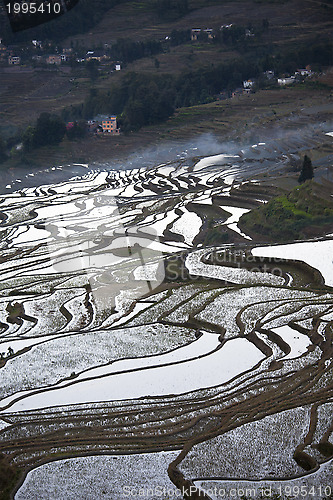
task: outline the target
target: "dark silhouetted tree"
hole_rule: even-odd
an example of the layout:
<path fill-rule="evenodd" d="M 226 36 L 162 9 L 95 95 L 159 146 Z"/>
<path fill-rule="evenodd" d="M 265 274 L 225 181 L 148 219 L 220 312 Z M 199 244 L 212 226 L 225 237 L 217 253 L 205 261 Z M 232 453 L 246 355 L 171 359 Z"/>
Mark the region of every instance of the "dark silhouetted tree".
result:
<path fill-rule="evenodd" d="M 6 151 L 6 143 L 0 136 L 0 163 L 6 160 L 7 156 Z"/>
<path fill-rule="evenodd" d="M 86 136 L 87 130 L 86 122 L 82 120 L 78 121 L 80 122 L 75 121 L 73 125 L 73 127 L 67 129 L 66 131 L 66 135 L 69 140 L 81 139 L 82 138 Z"/>
<path fill-rule="evenodd" d="M 304 157 L 302 168 L 298 180 L 299 183 L 302 183 L 313 178 L 314 176 L 312 163 L 310 158 L 306 155 Z"/>
<path fill-rule="evenodd" d="M 28 151 L 43 146 L 52 145 L 56 145 L 60 143 L 64 137 L 66 132 L 66 127 L 64 121 L 59 116 L 48 113 L 42 113 L 37 120 L 35 127 L 29 126 L 24 132 L 22 136 L 22 140 L 25 150 Z"/>
<path fill-rule="evenodd" d="M 66 130 L 65 124 L 61 118 L 56 115 L 54 115 L 47 113 L 41 113 L 37 121 L 34 134 L 34 138 L 33 142 L 36 147 L 47 145 L 55 145 L 60 143 L 64 137 Z"/>
<path fill-rule="evenodd" d="M 25 151 L 29 151 L 33 149 L 34 147 L 34 142 L 35 128 L 31 126 L 28 126 L 26 130 L 24 131 L 22 136 L 22 140 L 24 147 Z"/>
<path fill-rule="evenodd" d="M 90 60 L 86 62 L 86 69 L 89 76 L 92 81 L 96 80 L 98 78 L 99 72 L 99 61 L 95 59 L 90 59 Z"/>

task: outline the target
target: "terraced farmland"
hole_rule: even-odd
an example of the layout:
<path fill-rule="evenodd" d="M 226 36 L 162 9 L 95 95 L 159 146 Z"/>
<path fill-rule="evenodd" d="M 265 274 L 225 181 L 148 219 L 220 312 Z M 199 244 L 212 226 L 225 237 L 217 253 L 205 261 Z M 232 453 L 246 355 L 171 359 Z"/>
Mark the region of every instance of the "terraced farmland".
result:
<path fill-rule="evenodd" d="M 183 489 L 184 498 L 219 498 L 212 490 L 217 486 L 231 492 L 232 485 L 257 487 L 255 498 L 261 498 L 258 488 L 271 488 L 283 498 L 291 498 L 281 485 L 314 487 L 318 498 L 330 497 L 332 490 L 318 490 L 320 484 L 329 487 L 333 446 L 331 415 L 333 401 L 332 368 L 333 310 L 332 237 L 280 247 L 256 243 L 237 226 L 242 214 L 274 197 L 279 189 L 262 181 L 264 173 L 277 178 L 289 163 L 294 146 L 292 138 L 279 153 L 264 142 L 236 153 L 196 159 L 184 154 L 176 160 L 153 167 L 96 172 L 61 183 L 24 188 L 1 197 L 0 324 L 1 379 L 0 450 L 2 462 L 22 473 L 23 484 L 18 484 L 15 500 L 38 498 L 126 498 L 129 486 L 133 492 L 150 491 L 149 498 L 159 498 L 157 487 L 166 488 L 165 499 Z"/>

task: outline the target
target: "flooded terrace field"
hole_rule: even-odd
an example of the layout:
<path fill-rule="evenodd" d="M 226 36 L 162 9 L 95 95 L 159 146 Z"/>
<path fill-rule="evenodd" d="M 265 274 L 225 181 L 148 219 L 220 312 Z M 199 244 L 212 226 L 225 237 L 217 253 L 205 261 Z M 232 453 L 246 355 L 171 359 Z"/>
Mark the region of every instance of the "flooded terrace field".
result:
<path fill-rule="evenodd" d="M 330 486 L 329 481 L 333 445 L 331 417 L 333 398 L 332 374 L 333 302 L 332 231 L 323 238 L 274 246 L 243 232 L 237 223 L 243 214 L 266 203 L 280 192 L 274 180 L 288 174 L 293 155 L 311 141 L 306 134 L 301 140 L 291 136 L 270 144 L 264 142 L 205 157 L 190 149 L 174 159 L 152 165 L 133 165 L 127 169 L 90 171 L 73 179 L 35 185 L 8 184 L 0 199 L 1 236 L 0 285 L 0 450 L 7 464 L 23 473 L 14 498 L 85 498 L 73 485 L 93 492 L 94 498 L 126 499 L 127 488 L 151 490 L 150 498 L 159 498 L 158 486 L 174 492 L 190 487 L 193 495 L 214 499 L 213 485 L 231 491 L 233 485 L 271 487 L 278 494 L 280 485 Z M 312 143 L 331 140 L 326 129 L 311 134 Z M 316 490 L 319 498 L 329 497 L 329 490 Z M 288 498 L 288 490 L 281 490 L 282 498 Z"/>

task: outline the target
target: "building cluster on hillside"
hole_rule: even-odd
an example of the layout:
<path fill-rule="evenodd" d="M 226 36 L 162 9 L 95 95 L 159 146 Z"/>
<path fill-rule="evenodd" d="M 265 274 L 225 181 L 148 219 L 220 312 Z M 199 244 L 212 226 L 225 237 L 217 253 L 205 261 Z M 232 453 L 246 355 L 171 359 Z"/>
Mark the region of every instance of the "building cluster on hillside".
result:
<path fill-rule="evenodd" d="M 90 127 L 92 132 L 94 132 L 98 135 L 110 136 L 114 135 L 119 134 L 120 130 L 117 126 L 117 116 L 113 115 L 109 116 L 105 116 L 100 119 L 91 120 L 90 123 Z"/>
<path fill-rule="evenodd" d="M 202 29 L 200 28 L 193 28 L 191 31 L 191 40 L 193 41 L 197 41 L 200 37 L 201 35 L 205 35 L 208 39 L 213 40 L 214 38 L 214 36 L 213 29 L 209 28 Z"/>
<path fill-rule="evenodd" d="M 285 75 L 280 78 L 276 78 L 274 71 L 270 70 L 265 72 L 261 75 L 261 79 L 265 79 L 267 83 L 274 83 L 279 86 L 284 86 L 293 84 L 299 82 L 312 75 L 313 73 L 310 66 L 308 66 L 304 69 L 298 69 L 294 74 L 290 76 Z M 223 91 L 219 93 L 216 97 L 220 100 L 237 97 L 237 96 L 246 95 L 250 94 L 254 92 L 256 88 L 256 79 L 249 79 L 242 82 L 242 87 L 238 87 L 231 91 Z"/>
<path fill-rule="evenodd" d="M 64 64 L 73 64 L 88 63 L 94 60 L 106 68 L 109 72 L 122 70 L 122 63 L 119 61 L 111 61 L 109 54 L 110 44 L 105 43 L 103 47 L 91 50 L 70 47 L 60 48 L 55 47 L 50 43 L 35 39 L 24 49 L 18 49 L 13 46 L 5 46 L 0 36 L 0 65 L 21 66 L 25 64 L 29 64 L 29 60 L 36 66 L 47 67 L 58 67 Z M 259 80 L 267 80 L 267 82 L 280 86 L 292 85 L 312 75 L 311 67 L 307 65 L 305 69 L 298 69 L 293 75 L 275 75 L 273 71 L 266 71 L 259 78 Z M 203 40 L 213 40 L 219 31 L 227 31 L 236 26 L 232 24 L 225 24 L 216 29 L 210 28 L 191 28 L 191 38 L 192 42 Z M 219 99 L 223 99 L 251 93 L 258 87 L 258 82 L 253 79 L 248 79 L 243 81 L 242 87 L 236 88 L 229 92 L 224 90 L 216 97 Z M 249 37 L 253 36 L 252 30 L 244 28 L 244 36 Z M 104 133 L 99 128 L 99 133 Z"/>
<path fill-rule="evenodd" d="M 122 63 L 119 61 L 110 61 L 110 57 L 107 53 L 108 44 L 105 44 L 106 48 L 102 49 L 87 50 L 83 56 L 79 56 L 77 51 L 71 47 L 59 49 L 52 46 L 39 40 L 31 40 L 30 50 L 25 49 L 24 51 L 20 50 L 16 47 L 6 46 L 0 38 L 0 63 L 11 66 L 12 65 L 20 65 L 29 63 L 29 60 L 35 65 L 61 66 L 60 65 L 72 62 L 81 63 L 88 62 L 92 60 L 96 60 L 100 63 L 105 62 L 110 62 L 112 70 L 117 71 L 122 70 Z"/>
<path fill-rule="evenodd" d="M 106 116 L 100 115 L 94 119 L 86 121 L 87 133 L 94 134 L 100 136 L 109 137 L 120 134 L 120 130 L 117 125 L 117 115 Z M 66 127 L 67 130 L 71 130 L 75 126 L 75 122 L 67 122 Z"/>
<path fill-rule="evenodd" d="M 234 24 L 225 24 L 220 26 L 220 27 L 216 29 L 210 28 L 199 28 L 199 27 L 191 29 L 191 41 L 196 41 L 201 40 L 205 38 L 211 41 L 215 39 L 218 33 L 224 30 L 228 30 L 234 26 Z M 253 29 L 244 28 L 243 33 L 245 38 L 254 37 L 255 35 L 252 30 Z"/>
<path fill-rule="evenodd" d="M 311 67 L 309 66 L 308 66 L 304 69 L 297 69 L 297 71 L 292 75 L 285 75 L 282 77 L 277 79 L 277 82 L 279 86 L 284 86 L 293 84 L 300 80 L 302 78 L 307 77 L 312 75 Z"/>
<path fill-rule="evenodd" d="M 17 65 L 21 64 L 21 57 L 16 54 L 14 48 L 9 46 L 5 46 L 1 38 L 0 39 L 0 63 L 6 63 L 9 65 Z"/>

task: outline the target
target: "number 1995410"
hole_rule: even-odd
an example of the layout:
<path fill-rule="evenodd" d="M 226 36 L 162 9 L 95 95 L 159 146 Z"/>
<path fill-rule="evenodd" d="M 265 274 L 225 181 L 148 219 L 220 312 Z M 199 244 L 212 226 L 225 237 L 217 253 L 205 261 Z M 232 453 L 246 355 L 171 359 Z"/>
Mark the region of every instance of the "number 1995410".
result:
<path fill-rule="evenodd" d="M 293 498 L 305 497 L 309 498 L 309 497 L 314 499 L 321 498 L 325 495 L 325 497 L 331 497 L 333 491 L 332 487 L 328 485 L 322 486 L 313 486 L 309 487 L 305 485 L 301 486 L 290 486 L 286 485 L 284 486 L 280 486 L 277 488 L 279 495 L 283 496 L 283 497 L 292 495 Z"/>
<path fill-rule="evenodd" d="M 10 3 L 6 4 L 8 14 L 60 14 L 62 9 L 61 3 L 57 2 L 45 2 L 41 3 L 31 2 L 21 2 L 23 3 L 15 2 Z"/>

